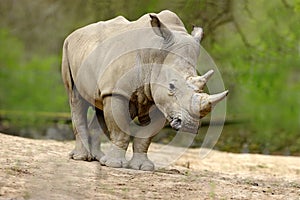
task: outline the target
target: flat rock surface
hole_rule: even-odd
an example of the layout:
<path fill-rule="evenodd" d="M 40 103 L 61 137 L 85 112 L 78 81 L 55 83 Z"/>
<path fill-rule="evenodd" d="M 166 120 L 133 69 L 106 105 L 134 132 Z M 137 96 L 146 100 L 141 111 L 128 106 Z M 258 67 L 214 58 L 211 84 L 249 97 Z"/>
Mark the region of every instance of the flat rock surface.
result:
<path fill-rule="evenodd" d="M 153 172 L 148 172 L 125 169 L 115 169 L 102 166 L 97 162 L 74 161 L 68 158 L 68 154 L 73 148 L 75 142 L 61 142 L 49 140 L 35 140 L 0 134 L 0 200 L 13 199 L 53 199 L 57 200 L 74 199 L 174 199 L 300 199 L 300 157 L 271 156 L 252 154 L 237 154 L 215 151 L 211 151 L 205 157 L 200 155 L 200 149 L 186 149 L 156 144 L 151 145 L 149 157 L 154 161 L 157 169 Z M 108 148 L 108 144 L 103 144 L 104 152 Z"/>

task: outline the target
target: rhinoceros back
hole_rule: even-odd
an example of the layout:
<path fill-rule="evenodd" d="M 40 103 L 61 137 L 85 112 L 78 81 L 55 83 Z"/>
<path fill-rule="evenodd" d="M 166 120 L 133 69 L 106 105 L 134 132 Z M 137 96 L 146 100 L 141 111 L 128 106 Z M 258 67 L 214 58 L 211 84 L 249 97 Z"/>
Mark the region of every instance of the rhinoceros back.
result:
<path fill-rule="evenodd" d="M 103 21 L 86 26 L 75 31 L 66 39 L 68 61 L 73 81 L 80 94 L 88 101 L 93 104 L 97 104 L 101 109 L 101 105 L 103 96 L 111 94 L 115 88 L 117 82 L 136 65 L 136 53 L 138 49 L 145 48 L 161 48 L 164 39 L 159 37 L 151 30 L 150 17 L 146 14 L 137 20 L 131 22 L 121 16 L 115 18 L 107 21 Z M 176 14 L 169 11 L 161 11 L 158 15 L 161 21 L 167 25 L 173 31 L 180 31 L 186 34 L 186 31 L 183 24 Z"/>

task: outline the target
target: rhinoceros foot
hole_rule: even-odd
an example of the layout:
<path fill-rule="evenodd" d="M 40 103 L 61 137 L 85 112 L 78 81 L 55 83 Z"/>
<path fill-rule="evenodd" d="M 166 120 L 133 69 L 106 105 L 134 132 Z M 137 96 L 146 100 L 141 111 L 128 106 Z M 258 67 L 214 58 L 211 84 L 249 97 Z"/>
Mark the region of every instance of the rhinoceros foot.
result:
<path fill-rule="evenodd" d="M 104 156 L 106 155 L 101 151 L 99 150 L 92 150 L 93 161 L 94 160 L 100 161 L 100 159 Z"/>
<path fill-rule="evenodd" d="M 128 164 L 128 161 L 124 158 L 112 158 L 114 157 L 103 156 L 100 160 L 101 165 L 104 165 L 109 167 L 120 168 L 127 168 Z"/>
<path fill-rule="evenodd" d="M 129 162 L 129 168 L 135 169 L 138 170 L 149 171 L 153 171 L 155 167 L 154 166 L 153 162 L 149 160 L 146 154 L 134 153 L 133 157 Z"/>
<path fill-rule="evenodd" d="M 93 156 L 84 148 L 80 148 L 80 149 L 76 147 L 74 147 L 76 148 L 69 153 L 69 157 L 72 159 L 77 160 L 92 161 L 93 160 Z"/>
<path fill-rule="evenodd" d="M 110 167 L 119 168 L 127 168 L 128 166 L 128 162 L 125 158 L 125 155 L 126 151 L 122 149 L 115 147 L 114 147 L 109 151 L 104 156 L 100 158 L 100 162 L 102 166 L 103 165 Z"/>

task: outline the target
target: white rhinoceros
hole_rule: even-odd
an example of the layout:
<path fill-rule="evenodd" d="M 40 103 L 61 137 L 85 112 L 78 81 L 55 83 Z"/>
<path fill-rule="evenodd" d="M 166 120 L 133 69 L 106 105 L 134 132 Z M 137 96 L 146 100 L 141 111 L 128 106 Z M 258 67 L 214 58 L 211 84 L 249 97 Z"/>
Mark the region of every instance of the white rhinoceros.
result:
<path fill-rule="evenodd" d="M 71 158 L 81 160 L 99 160 L 102 165 L 113 167 L 127 167 L 144 170 L 154 170 L 154 164 L 147 158 L 147 152 L 152 138 L 165 124 L 166 118 L 173 129 L 197 133 L 200 119 L 210 112 L 213 106 L 227 95 L 228 91 L 219 94 L 209 95 L 202 92 L 203 87 L 213 72 L 212 70 L 202 76 L 198 76 L 195 68 L 199 54 L 202 29 L 196 26 L 190 36 L 186 30 L 182 22 L 177 15 L 170 11 L 163 11 L 157 14 L 147 14 L 135 21 L 131 22 L 120 16 L 107 21 L 103 21 L 86 26 L 75 31 L 66 38 L 63 48 L 62 69 L 63 80 L 68 92 L 76 141 L 75 149 L 70 153 Z M 103 132 L 108 135 L 112 144 L 111 148 L 105 155 L 100 149 L 100 134 L 89 134 L 87 120 L 87 111 L 90 106 L 94 106 L 96 115 L 94 122 L 98 121 Z M 133 136 L 133 157 L 129 162 L 124 158 L 131 136 Z M 136 116 L 142 128 L 133 134 L 129 124 Z"/>

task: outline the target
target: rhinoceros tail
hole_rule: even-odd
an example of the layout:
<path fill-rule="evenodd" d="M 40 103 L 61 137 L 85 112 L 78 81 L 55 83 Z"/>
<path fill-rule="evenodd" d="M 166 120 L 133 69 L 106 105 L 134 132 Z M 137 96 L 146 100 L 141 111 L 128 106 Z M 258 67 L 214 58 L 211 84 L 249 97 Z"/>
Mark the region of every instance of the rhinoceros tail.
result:
<path fill-rule="evenodd" d="M 69 92 L 72 91 L 74 84 L 74 82 L 72 76 L 70 65 L 68 57 L 68 43 L 67 39 L 66 39 L 63 46 L 62 63 L 62 77 L 64 84 L 66 88 Z"/>

